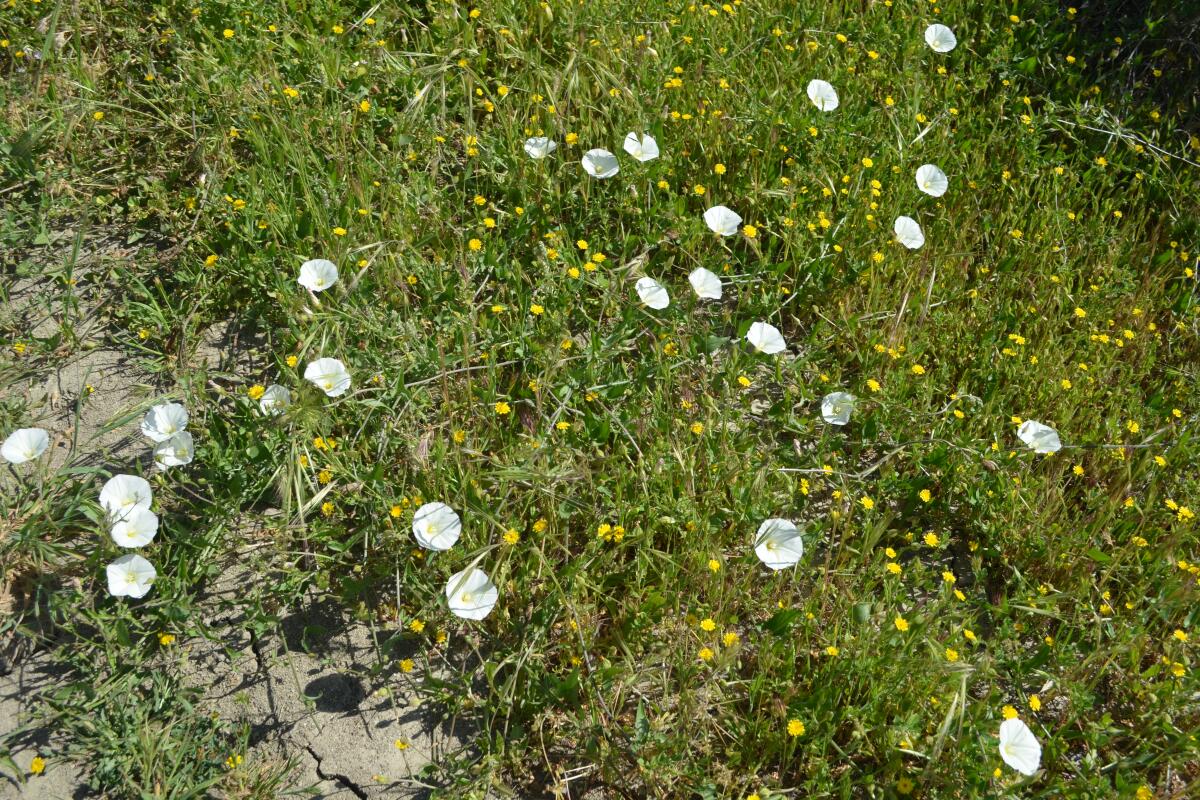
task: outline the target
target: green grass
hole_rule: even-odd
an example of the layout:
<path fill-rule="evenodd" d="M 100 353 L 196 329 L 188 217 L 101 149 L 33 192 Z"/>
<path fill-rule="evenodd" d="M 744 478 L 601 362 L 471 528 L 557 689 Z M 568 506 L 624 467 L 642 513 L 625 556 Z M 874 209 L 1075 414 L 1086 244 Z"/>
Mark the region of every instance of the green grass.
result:
<path fill-rule="evenodd" d="M 161 578 L 144 602 L 108 599 L 102 568 L 117 552 L 99 526 L 95 473 L 65 470 L 5 484 L 2 574 L 34 581 L 36 600 L 0 627 L 12 636 L 55 636 L 75 679 L 51 711 L 70 734 L 97 787 L 120 797 L 201 796 L 216 781 L 232 796 L 274 796 L 275 780 L 224 767 L 240 735 L 219 720 L 196 727 L 157 635 L 201 636 L 196 597 L 254 525 L 271 533 L 257 566 L 285 577 L 245 598 L 256 625 L 313 586 L 377 621 L 385 638 L 421 648 L 428 696 L 476 719 L 484 736 L 439 774 L 447 797 L 544 796 L 574 768 L 605 797 L 934 796 L 1193 796 L 1200 786 L 1195 642 L 1197 638 L 1196 431 L 1198 169 L 1195 18 L 1183 4 L 1157 3 L 1143 16 L 1045 3 L 991 4 L 745 2 L 734 7 L 639 2 L 482 4 L 476 19 L 463 4 L 13 2 L 1 9 L 0 258 L 7 276 L 71 273 L 49 235 L 66 229 L 135 249 L 82 279 L 107 288 L 107 335 L 191 411 L 197 460 L 156 482 L 166 530 L 147 551 Z M 478 624 L 451 617 L 442 594 L 446 578 L 478 557 L 501 590 L 497 611 Z M 752 553 L 753 532 L 766 517 L 790 517 L 803 529 L 807 553 L 797 569 L 767 574 Z M 444 500 L 464 516 L 464 537 L 449 553 L 417 550 L 408 529 L 419 501 Z M 1026 780 L 1000 762 L 995 735 L 1010 704 L 1043 742 L 1042 772 Z M 232 371 L 210 370 L 192 355 L 202 330 L 229 321 L 262 344 Z M 53 362 L 72 330 L 41 340 L 9 325 L 0 370 L 14 378 Z M 147 679 L 164 688 L 125 713 L 84 725 L 102 686 Z M 341 358 L 354 376 L 353 391 L 331 400 L 301 378 L 316 357 Z M 332 258 L 343 278 L 316 303 L 295 282 L 301 261 Z M 1043 458 L 1019 444 L 1014 417 L 1057 427 L 1067 448 Z M 717 202 L 735 208 L 757 232 L 718 240 L 700 219 Z M 777 324 L 790 345 L 783 356 L 755 355 L 742 338 L 755 319 Z M 820 421 L 819 397 L 837 389 L 861 398 L 850 426 L 838 430 Z M 296 404 L 277 420 L 258 416 L 251 386 L 286 384 Z M 166 743 L 211 753 L 193 760 L 128 739 L 143 718 L 160 719 Z M 587 178 L 577 160 L 591 146 L 618 152 L 622 172 L 606 182 Z M 698 265 L 723 275 L 725 299 L 699 304 L 685 278 Z M 627 130 L 652 132 L 663 157 L 640 165 L 619 150 Z M 940 201 L 920 194 L 911 176 L 928 161 L 948 172 L 951 189 Z M 639 306 L 632 283 L 643 274 L 662 281 L 673 302 L 661 313 Z M 897 214 L 919 218 L 928 243 L 911 252 L 891 240 Z M 803 94 L 811 77 L 833 82 L 842 107 L 824 115 Z M 933 20 L 952 26 L 960 46 L 939 56 L 921 38 Z M 37 420 L 15 394 L 0 407 L 4 433 Z M 545 162 L 527 159 L 521 143 L 542 133 L 560 145 Z M 601 524 L 624 526 L 620 542 L 598 538 Z"/>

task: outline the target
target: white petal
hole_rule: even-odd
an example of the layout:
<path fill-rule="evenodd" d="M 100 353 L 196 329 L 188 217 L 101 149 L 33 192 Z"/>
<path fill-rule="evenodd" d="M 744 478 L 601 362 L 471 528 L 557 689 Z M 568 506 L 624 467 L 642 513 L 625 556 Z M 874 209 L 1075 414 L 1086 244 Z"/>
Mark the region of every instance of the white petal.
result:
<path fill-rule="evenodd" d="M 1040 766 L 1042 748 L 1036 737 L 1023 721 L 1016 717 L 1006 720 L 1000 725 L 999 740 L 999 749 L 1002 760 L 1012 768 L 1027 776 L 1035 775 Z"/>
<path fill-rule="evenodd" d="M 647 133 L 640 136 L 634 132 L 629 132 L 626 137 L 623 146 L 628 154 L 639 161 L 644 162 L 658 158 L 660 152 L 655 139 Z"/>
<path fill-rule="evenodd" d="M 314 292 L 319 292 L 329 288 L 338 281 L 338 270 L 334 263 L 325 259 L 315 259 L 306 261 L 302 264 L 298 280 L 301 285 Z"/>
<path fill-rule="evenodd" d="M 916 175 L 916 182 L 919 189 L 928 195 L 935 197 L 941 197 L 948 190 L 948 179 L 945 173 L 934 164 L 925 164 L 918 168 Z"/>
<path fill-rule="evenodd" d="M 447 550 L 455 544 L 460 537 L 462 528 L 461 519 L 455 511 L 441 501 L 422 504 L 415 513 L 412 528 L 414 536 L 420 545 L 428 549 L 440 551 Z"/>
<path fill-rule="evenodd" d="M 941 24 L 932 24 L 926 30 L 924 36 L 926 42 L 930 48 L 939 53 L 945 53 L 954 49 L 957 44 L 957 40 L 952 30 L 946 26 Z"/>
<path fill-rule="evenodd" d="M 813 103 L 819 109 L 826 112 L 835 110 L 839 106 L 840 102 L 836 91 L 832 85 L 824 80 L 814 79 L 809 82 L 807 89 L 808 96 Z"/>
<path fill-rule="evenodd" d="M 841 426 L 846 425 L 850 419 L 856 399 L 853 395 L 845 392 L 833 392 L 825 396 L 822 400 L 821 411 L 822 417 L 826 423 Z"/>
<path fill-rule="evenodd" d="M 736 234 L 743 220 L 737 213 L 723 205 L 719 205 L 709 208 L 704 214 L 704 219 L 708 227 L 714 232 L 724 236 L 730 236 Z"/>
<path fill-rule="evenodd" d="M 763 322 L 754 322 L 748 331 L 746 338 L 758 351 L 770 355 L 776 354 L 786 349 L 786 344 L 779 330 L 770 324 Z"/>
<path fill-rule="evenodd" d="M 183 405 L 176 403 L 167 403 L 154 406 L 148 410 L 141 423 L 141 432 L 155 442 L 162 442 L 179 432 L 185 430 L 189 418 L 188 413 Z"/>
<path fill-rule="evenodd" d="M 723 286 L 721 280 L 716 274 L 705 268 L 699 266 L 689 274 L 689 281 L 698 298 L 720 300 L 723 293 Z"/>
<path fill-rule="evenodd" d="M 135 598 L 145 597 L 156 577 L 156 571 L 152 564 L 138 554 L 128 554 L 115 560 L 106 567 L 109 594 L 117 597 L 124 596 Z"/>
<path fill-rule="evenodd" d="M 321 358 L 307 364 L 304 377 L 323 391 L 327 396 L 334 397 L 344 394 L 351 387 L 351 378 L 344 365 L 339 359 Z"/>
<path fill-rule="evenodd" d="M 0 448 L 0 456 L 10 463 L 19 464 L 32 460 L 40 456 L 47 448 L 49 444 L 49 436 L 47 431 L 39 428 L 23 428 L 15 431 L 8 436 Z"/>
<path fill-rule="evenodd" d="M 112 520 L 124 519 L 136 513 L 150 508 L 153 496 L 149 482 L 139 476 L 120 474 L 109 479 L 102 488 L 99 497 L 100 503 Z"/>
<path fill-rule="evenodd" d="M 772 570 L 784 569 L 795 565 L 804 556 L 803 540 L 795 524 L 789 520 L 778 518 L 772 518 L 764 521 L 760 526 L 755 537 L 755 553 L 762 563 Z"/>
<path fill-rule="evenodd" d="M 532 158 L 536 160 L 542 160 L 557 149 L 557 143 L 547 137 L 532 137 L 527 139 L 524 145 L 525 152 Z"/>
<path fill-rule="evenodd" d="M 176 434 L 156 445 L 154 449 L 154 455 L 156 463 L 161 469 L 189 464 L 193 460 L 194 452 L 194 445 L 192 435 L 185 431 Z"/>
<path fill-rule="evenodd" d="M 1022 442 L 1039 454 L 1049 454 L 1059 451 L 1062 447 L 1058 432 L 1053 428 L 1033 420 L 1025 420 L 1018 430 L 1018 436 Z"/>
<path fill-rule="evenodd" d="M 478 620 L 485 618 L 496 605 L 498 598 L 498 590 L 486 573 L 478 569 L 469 569 L 457 573 L 448 580 L 445 591 L 450 611 L 459 618 Z"/>
<path fill-rule="evenodd" d="M 152 512 L 148 510 L 140 510 L 124 519 L 114 522 L 110 531 L 111 538 L 119 546 L 127 548 L 140 547 L 150 543 L 155 537 L 159 523 L 158 517 Z"/>
<path fill-rule="evenodd" d="M 894 227 L 895 236 L 900 243 L 909 249 L 919 249 L 925 242 L 925 238 L 920 226 L 915 220 L 907 216 L 900 216 L 895 220 Z"/>
<path fill-rule="evenodd" d="M 635 288 L 642 302 L 651 309 L 660 310 L 667 308 L 669 304 L 669 296 L 667 290 L 658 282 L 652 278 L 644 277 L 637 281 Z"/>
<path fill-rule="evenodd" d="M 609 178 L 619 173 L 619 164 L 615 156 L 609 151 L 598 148 L 587 151 L 581 159 L 581 164 L 588 174 L 599 179 Z"/>
<path fill-rule="evenodd" d="M 274 384 L 267 387 L 259 401 L 260 411 L 265 415 L 279 415 L 291 405 L 291 395 L 289 389 L 282 385 Z"/>

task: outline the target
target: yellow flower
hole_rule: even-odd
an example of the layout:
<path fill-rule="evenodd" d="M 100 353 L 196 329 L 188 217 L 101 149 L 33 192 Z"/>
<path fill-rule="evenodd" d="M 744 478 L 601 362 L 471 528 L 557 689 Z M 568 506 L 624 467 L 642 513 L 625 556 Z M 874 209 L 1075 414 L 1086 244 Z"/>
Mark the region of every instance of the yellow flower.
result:
<path fill-rule="evenodd" d="M 871 497 L 867 496 L 863 496 L 859 501 L 863 508 L 870 510 L 875 507 L 875 503 Z"/>
<path fill-rule="evenodd" d="M 707 563 L 708 569 L 712 572 L 717 572 L 720 570 L 721 566 L 720 562 L 716 559 L 710 559 Z"/>
<path fill-rule="evenodd" d="M 46 762 L 41 756 L 35 756 L 32 760 L 29 768 L 31 773 L 36 775 L 44 773 Z"/>
<path fill-rule="evenodd" d="M 923 502 L 927 503 L 931 502 L 932 498 L 931 492 L 927 489 L 922 489 L 919 493 L 919 497 Z"/>
<path fill-rule="evenodd" d="M 833 645 L 831 645 L 825 648 L 825 653 L 831 657 L 835 657 L 839 655 L 840 651 L 838 647 Z"/>
<path fill-rule="evenodd" d="M 909 630 L 909 623 L 901 615 L 897 615 L 894 620 L 894 625 L 898 631 L 903 632 Z"/>
<path fill-rule="evenodd" d="M 787 726 L 787 731 L 790 736 L 795 737 L 801 736 L 805 733 L 806 729 L 804 725 L 800 720 L 793 718 L 788 721 Z"/>
<path fill-rule="evenodd" d="M 1004 719 L 1012 719 L 1017 717 L 1018 713 L 1016 709 L 1010 705 L 1005 705 L 1002 709 L 1002 715 Z"/>
<path fill-rule="evenodd" d="M 959 655 L 957 651 L 951 648 L 947 647 L 944 652 L 945 657 L 947 661 L 952 663 L 959 661 Z"/>
<path fill-rule="evenodd" d="M 748 224 L 743 227 L 742 231 L 744 235 L 748 238 L 755 238 L 757 235 L 757 229 L 754 225 Z"/>
<path fill-rule="evenodd" d="M 723 634 L 722 641 L 724 646 L 728 648 L 733 646 L 738 643 L 740 637 L 736 632 L 730 631 Z"/>
<path fill-rule="evenodd" d="M 510 528 L 504 533 L 503 538 L 505 542 L 510 545 L 516 545 L 520 540 L 520 533 L 514 528 Z"/>
<path fill-rule="evenodd" d="M 174 643 L 176 639 L 175 635 L 163 632 L 159 634 L 159 643 L 163 646 L 169 646 Z"/>
<path fill-rule="evenodd" d="M 265 394 L 265 387 L 259 384 L 254 384 L 246 391 L 251 400 L 258 400 Z"/>
<path fill-rule="evenodd" d="M 1035 712 L 1039 711 L 1041 707 L 1041 702 L 1039 696 L 1035 694 L 1030 696 L 1028 701 L 1030 706 L 1031 710 Z"/>
<path fill-rule="evenodd" d="M 495 413 L 502 416 L 511 413 L 511 406 L 505 401 L 499 401 L 494 404 Z"/>
<path fill-rule="evenodd" d="M 396 739 L 394 742 L 394 746 L 399 750 L 403 751 L 409 748 L 409 743 L 402 739 Z"/>
<path fill-rule="evenodd" d="M 222 33 L 225 39 L 230 39 L 234 37 L 235 33 L 232 29 L 225 28 Z"/>
<path fill-rule="evenodd" d="M 925 369 L 922 365 L 918 364 L 911 365 L 911 372 L 915 375 L 919 376 L 925 374 Z"/>
<path fill-rule="evenodd" d="M 1181 642 L 1187 642 L 1189 637 L 1187 633 L 1181 629 L 1175 629 L 1172 635 L 1177 640 Z"/>
<path fill-rule="evenodd" d="M 704 430 L 704 425 L 699 421 L 693 423 L 690 427 L 691 432 L 696 435 L 702 434 Z"/>
<path fill-rule="evenodd" d="M 294 368 L 297 364 L 298 360 L 297 356 L 293 355 L 289 355 L 286 359 L 287 366 Z"/>
<path fill-rule="evenodd" d="M 924 537 L 924 540 L 927 545 L 931 547 L 937 547 L 940 541 L 938 536 L 933 532 L 927 532 Z"/>
<path fill-rule="evenodd" d="M 477 251 L 481 250 L 482 246 L 482 242 L 477 238 L 473 238 L 468 241 L 468 246 L 471 251 Z"/>
<path fill-rule="evenodd" d="M 700 649 L 698 653 L 698 656 L 701 660 L 706 662 L 711 660 L 715 655 L 712 649 L 706 646 Z"/>
<path fill-rule="evenodd" d="M 366 99 L 362 99 L 359 104 L 359 110 L 364 113 L 370 111 L 371 105 L 370 101 Z"/>
<path fill-rule="evenodd" d="M 337 236 L 341 237 L 347 235 L 347 230 L 343 227 L 338 226 L 334 228 L 332 232 Z"/>
<path fill-rule="evenodd" d="M 715 630 L 716 624 L 714 620 L 710 617 L 709 617 L 702 620 L 699 624 L 701 629 L 708 632 Z"/>
<path fill-rule="evenodd" d="M 424 622 L 418 618 L 415 618 L 409 623 L 408 628 L 415 633 L 422 633 L 425 627 Z"/>

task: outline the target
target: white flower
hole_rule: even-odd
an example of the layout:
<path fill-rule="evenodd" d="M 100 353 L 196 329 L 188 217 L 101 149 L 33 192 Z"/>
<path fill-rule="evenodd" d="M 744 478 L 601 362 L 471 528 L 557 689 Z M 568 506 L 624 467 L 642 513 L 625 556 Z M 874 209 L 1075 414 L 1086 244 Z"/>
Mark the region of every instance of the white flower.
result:
<path fill-rule="evenodd" d="M 469 568 L 452 575 L 447 583 L 445 591 L 451 613 L 461 618 L 475 620 L 480 620 L 486 617 L 496 605 L 498 598 L 498 589 L 485 572 L 476 568 Z"/>
<path fill-rule="evenodd" d="M 1062 446 L 1058 432 L 1053 428 L 1033 420 L 1026 420 L 1020 426 L 1017 434 L 1022 442 L 1039 454 L 1050 454 L 1059 451 Z"/>
<path fill-rule="evenodd" d="M 835 110 L 839 105 L 839 98 L 833 86 L 824 80 L 814 79 L 809 82 L 807 89 L 808 96 L 817 108 L 826 112 Z"/>
<path fill-rule="evenodd" d="M 769 569 L 778 570 L 793 566 L 802 558 L 804 549 L 802 538 L 795 524 L 786 519 L 772 518 L 765 521 L 760 525 L 755 538 L 755 554 Z"/>
<path fill-rule="evenodd" d="M 134 548 L 144 546 L 153 540 L 157 532 L 159 521 L 157 516 L 151 511 L 143 509 L 135 512 L 123 519 L 117 521 L 111 526 L 110 534 L 114 542 L 119 546 L 127 548 Z"/>
<path fill-rule="evenodd" d="M 770 324 L 763 322 L 754 322 L 747 333 L 746 338 L 755 348 L 759 352 L 771 355 L 781 352 L 786 349 L 786 344 L 779 330 Z"/>
<path fill-rule="evenodd" d="M 412 528 L 414 536 L 420 545 L 428 549 L 439 551 L 447 550 L 455 544 L 461 534 L 462 524 L 458 514 L 446 504 L 439 502 L 430 502 L 422 505 L 415 513 Z"/>
<path fill-rule="evenodd" d="M 266 388 L 259 400 L 260 411 L 265 415 L 279 415 L 291 405 L 291 393 L 285 386 L 274 384 Z"/>
<path fill-rule="evenodd" d="M 557 149 L 557 143 L 547 137 L 531 137 L 526 140 L 524 144 L 524 150 L 533 160 L 540 160 L 545 158 Z"/>
<path fill-rule="evenodd" d="M 651 309 L 660 310 L 667 308 L 669 304 L 669 296 L 667 290 L 657 281 L 649 277 L 642 277 L 636 283 L 636 290 L 642 302 Z"/>
<path fill-rule="evenodd" d="M 155 442 L 161 442 L 186 429 L 189 417 L 188 413 L 183 405 L 176 403 L 167 403 L 154 406 L 147 411 L 141 423 L 141 432 Z"/>
<path fill-rule="evenodd" d="M 907 216 L 900 216 L 895 219 L 894 230 L 897 241 L 909 249 L 918 249 L 924 245 L 925 238 L 920 226 L 915 220 Z"/>
<path fill-rule="evenodd" d="M 351 377 L 341 360 L 330 358 L 320 358 L 308 364 L 305 369 L 304 378 L 323 390 L 328 397 L 336 397 L 345 393 L 351 387 Z"/>
<path fill-rule="evenodd" d="M 926 28 L 924 36 L 926 42 L 930 48 L 939 53 L 945 53 L 954 49 L 957 44 L 957 40 L 952 30 L 947 26 L 940 24 L 933 24 Z"/>
<path fill-rule="evenodd" d="M 722 236 L 730 236 L 736 234 L 743 220 L 737 213 L 723 205 L 718 205 L 708 209 L 703 216 L 708 227 L 714 232 Z"/>
<path fill-rule="evenodd" d="M 826 423 L 834 425 L 843 426 L 848 423 L 855 406 L 856 397 L 848 393 L 839 391 L 828 394 L 822 399 L 821 410 L 822 417 Z"/>
<path fill-rule="evenodd" d="M 609 151 L 597 148 L 587 151 L 581 159 L 581 163 L 586 172 L 593 177 L 600 179 L 610 178 L 619 172 L 619 165 L 615 156 Z"/>
<path fill-rule="evenodd" d="M 721 280 L 716 274 L 705 268 L 699 266 L 689 274 L 688 279 L 698 298 L 720 300 L 723 293 L 723 286 Z"/>
<path fill-rule="evenodd" d="M 1035 736 L 1023 721 L 1016 717 L 1002 721 L 999 732 L 999 753 L 1005 763 L 1027 777 L 1036 774 L 1040 766 L 1042 748 Z"/>
<path fill-rule="evenodd" d="M 102 488 L 99 495 L 99 502 L 112 520 L 126 519 L 139 512 L 149 510 L 153 499 L 152 487 L 144 478 L 126 474 L 118 474 L 109 479 Z"/>
<path fill-rule="evenodd" d="M 923 192 L 934 197 L 940 197 L 948 190 L 948 180 L 946 174 L 934 164 L 924 164 L 916 172 L 916 182 L 919 189 Z"/>
<path fill-rule="evenodd" d="M 338 279 L 338 271 L 336 265 L 331 261 L 324 259 L 312 259 L 304 262 L 301 267 L 298 279 L 299 284 L 313 292 L 320 292 L 332 286 Z"/>
<path fill-rule="evenodd" d="M 656 140 L 648 134 L 642 134 L 640 138 L 635 132 L 629 132 L 626 137 L 623 146 L 625 151 L 632 157 L 641 162 L 645 162 L 659 157 L 660 153 Z"/>
<path fill-rule="evenodd" d="M 20 464 L 37 458 L 46 450 L 49 444 L 49 436 L 47 431 L 39 428 L 23 428 L 15 431 L 7 437 L 0 448 L 0 455 L 8 462 L 12 464 Z"/>
<path fill-rule="evenodd" d="M 107 566 L 108 590 L 113 597 L 127 596 L 135 599 L 145 597 L 156 577 L 156 571 L 152 564 L 138 554 L 128 554 L 115 560 Z"/>
<path fill-rule="evenodd" d="M 193 436 L 185 431 L 176 434 L 168 439 L 157 444 L 154 449 L 155 461 L 159 468 L 165 470 L 174 466 L 188 465 L 193 460 L 194 452 Z"/>

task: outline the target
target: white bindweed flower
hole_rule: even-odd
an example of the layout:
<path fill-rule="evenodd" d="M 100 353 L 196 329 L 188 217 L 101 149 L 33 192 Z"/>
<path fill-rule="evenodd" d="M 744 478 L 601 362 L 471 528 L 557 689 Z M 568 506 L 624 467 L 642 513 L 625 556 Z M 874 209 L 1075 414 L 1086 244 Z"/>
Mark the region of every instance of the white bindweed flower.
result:
<path fill-rule="evenodd" d="M 759 352 L 772 355 L 786 350 L 786 344 L 779 330 L 774 326 L 764 322 L 754 322 L 747 333 L 746 338 L 755 348 Z"/>
<path fill-rule="evenodd" d="M 466 619 L 481 620 L 491 612 L 497 603 L 498 597 L 498 589 L 485 572 L 476 568 L 468 568 L 450 577 L 445 590 L 450 611 L 456 616 Z"/>
<path fill-rule="evenodd" d="M 298 279 L 299 284 L 313 292 L 320 292 L 330 287 L 338 281 L 338 271 L 336 265 L 331 261 L 324 259 L 312 259 L 304 262 L 301 267 Z"/>
<path fill-rule="evenodd" d="M 923 192 L 933 197 L 940 197 L 948 190 L 948 180 L 946 174 L 934 164 L 924 164 L 916 172 L 916 182 L 919 189 Z"/>
<path fill-rule="evenodd" d="M 688 279 L 698 298 L 720 300 L 723 293 L 723 286 L 721 280 L 716 274 L 705 268 L 699 266 L 689 274 Z"/>
<path fill-rule="evenodd" d="M 843 426 L 848 423 L 855 406 L 856 397 L 848 393 L 839 391 L 828 394 L 822 399 L 821 408 L 821 415 L 826 423 L 834 425 Z"/>
<path fill-rule="evenodd" d="M 531 137 L 526 140 L 524 144 L 524 149 L 528 156 L 535 160 L 542 160 L 552 153 L 557 149 L 557 143 L 547 137 Z"/>
<path fill-rule="evenodd" d="M 49 436 L 47 431 L 39 428 L 23 428 L 15 431 L 8 436 L 0 447 L 0 455 L 8 462 L 12 464 L 21 464 L 39 457 L 47 448 L 49 444 Z"/>
<path fill-rule="evenodd" d="M 161 442 L 180 432 L 185 430 L 189 419 L 188 413 L 183 405 L 176 403 L 166 403 L 153 406 L 146 413 L 141 423 L 141 432 L 155 442 Z"/>
<path fill-rule="evenodd" d="M 954 49 L 957 44 L 957 40 L 952 30 L 948 27 L 942 24 L 933 24 L 927 27 L 924 36 L 926 42 L 930 48 L 939 53 L 945 53 Z"/>
<path fill-rule="evenodd" d="M 619 164 L 615 156 L 609 151 L 598 148 L 587 151 L 581 159 L 581 163 L 586 172 L 593 177 L 600 179 L 610 178 L 619 172 Z"/>
<path fill-rule="evenodd" d="M 158 517 L 151 511 L 143 509 L 135 512 L 127 517 L 117 521 L 111 527 L 110 534 L 114 542 L 119 546 L 127 548 L 134 548 L 143 546 L 151 542 L 155 537 L 159 523 Z"/>
<path fill-rule="evenodd" d="M 648 134 L 639 135 L 633 131 L 626 135 L 623 146 L 625 151 L 632 157 L 641 162 L 649 161 L 659 157 L 660 153 L 656 140 Z"/>
<path fill-rule="evenodd" d="M 760 525 L 755 538 L 755 554 L 770 570 L 780 570 L 793 566 L 802 558 L 804 550 L 803 540 L 795 524 L 786 519 L 772 518 L 765 521 Z"/>
<path fill-rule="evenodd" d="M 107 566 L 108 592 L 115 597 L 126 596 L 137 599 L 145 597 L 156 577 L 156 571 L 152 564 L 138 554 L 128 554 L 117 559 Z"/>
<path fill-rule="evenodd" d="M 456 512 L 444 503 L 438 502 L 424 503 L 415 513 L 412 528 L 414 536 L 420 545 L 428 549 L 439 551 L 447 550 L 455 544 L 461 535 L 462 527 L 461 520 Z"/>
<path fill-rule="evenodd" d="M 832 85 L 824 80 L 814 79 L 809 82 L 807 89 L 808 96 L 813 103 L 819 109 L 826 112 L 836 110 L 840 103 L 836 91 Z"/>
<path fill-rule="evenodd" d="M 667 308 L 669 304 L 669 296 L 667 290 L 657 281 L 649 277 L 642 277 L 636 283 L 636 290 L 642 302 L 651 309 L 660 310 Z"/>
<path fill-rule="evenodd" d="M 148 481 L 138 476 L 123 474 L 118 474 L 109 479 L 102 488 L 99 495 L 99 501 L 111 520 L 128 519 L 137 513 L 149 510 L 153 499 L 152 489 Z"/>
<path fill-rule="evenodd" d="M 722 236 L 731 236 L 736 234 L 743 220 L 740 215 L 723 205 L 719 205 L 709 208 L 703 215 L 706 225 L 714 232 Z"/>
<path fill-rule="evenodd" d="M 898 216 L 894 224 L 894 232 L 897 240 L 908 249 L 919 249 L 925 242 L 925 237 L 919 224 L 909 216 Z"/>
<path fill-rule="evenodd" d="M 1053 428 L 1033 420 L 1026 420 L 1020 426 L 1017 434 L 1022 442 L 1039 454 L 1050 454 L 1059 451 L 1062 446 L 1058 432 Z"/>
<path fill-rule="evenodd" d="M 285 386 L 274 384 L 266 388 L 259 400 L 260 411 L 265 415 L 278 415 L 287 409 L 291 404 L 291 393 Z"/>
<path fill-rule="evenodd" d="M 187 465 L 194 459 L 194 444 L 192 435 L 185 431 L 176 434 L 168 439 L 157 444 L 153 451 L 156 464 L 161 469 L 165 470 L 171 467 Z"/>
<path fill-rule="evenodd" d="M 304 378 L 320 388 L 328 397 L 336 397 L 345 393 L 351 387 L 351 377 L 341 360 L 330 358 L 320 358 L 308 364 L 305 369 Z"/>
<path fill-rule="evenodd" d="M 1040 766 L 1042 748 L 1034 734 L 1022 720 L 1016 717 L 1002 721 L 999 732 L 999 753 L 1005 763 L 1027 777 L 1036 774 Z"/>

